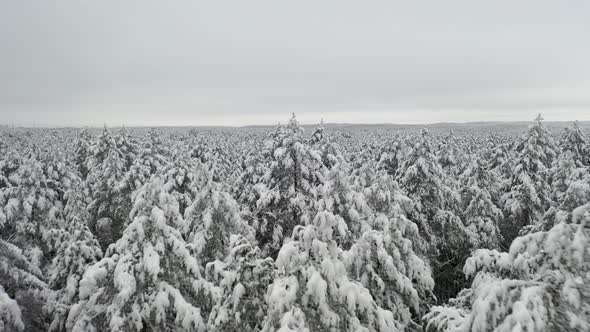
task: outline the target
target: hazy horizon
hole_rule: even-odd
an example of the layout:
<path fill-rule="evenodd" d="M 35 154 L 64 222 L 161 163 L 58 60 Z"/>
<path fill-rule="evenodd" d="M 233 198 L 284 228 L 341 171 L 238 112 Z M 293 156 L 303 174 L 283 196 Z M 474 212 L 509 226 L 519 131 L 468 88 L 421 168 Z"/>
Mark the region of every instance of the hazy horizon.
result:
<path fill-rule="evenodd" d="M 181 128 L 211 128 L 218 127 L 237 128 L 260 127 L 275 127 L 279 124 L 286 124 L 290 118 L 287 118 L 282 121 L 277 121 L 274 123 L 254 124 L 232 125 L 194 125 L 190 124 L 180 125 L 131 125 L 123 123 L 105 123 L 98 125 L 43 125 L 34 123 L 30 125 L 8 124 L 0 123 L 0 127 L 31 128 L 100 128 L 105 127 L 110 128 L 124 127 L 131 128 L 152 128 L 163 127 L 172 128 L 176 127 Z M 521 121 L 476 121 L 454 122 L 443 121 L 439 122 L 405 123 L 381 122 L 368 122 L 364 123 L 348 122 L 325 122 L 321 123 L 326 127 L 355 126 L 361 127 L 365 126 L 369 127 L 374 126 L 390 126 L 394 127 L 399 126 L 423 126 L 427 127 L 432 126 L 443 126 L 480 125 L 494 125 L 499 124 L 512 125 L 533 124 L 535 120 L 523 120 Z M 590 124 L 590 120 L 548 120 L 544 119 L 542 122 L 550 124 L 560 124 L 567 125 L 578 122 L 584 126 Z M 319 122 L 300 123 L 301 126 L 308 127 L 314 127 L 320 124 L 321 119 Z"/>

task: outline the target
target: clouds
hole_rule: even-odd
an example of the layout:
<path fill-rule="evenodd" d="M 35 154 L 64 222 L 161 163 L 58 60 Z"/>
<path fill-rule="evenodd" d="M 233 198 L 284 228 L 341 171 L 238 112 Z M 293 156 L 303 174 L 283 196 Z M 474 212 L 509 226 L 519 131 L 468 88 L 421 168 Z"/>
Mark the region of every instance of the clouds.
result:
<path fill-rule="evenodd" d="M 590 47 L 586 34 L 590 29 L 590 7 L 586 1 L 573 1 L 567 5 L 556 1 L 498 1 L 485 4 L 468 1 L 423 2 L 369 1 L 361 3 L 356 1 L 183 1 L 172 3 L 153 1 L 70 1 L 57 2 L 25 1 L 2 4 L 0 10 L 0 40 L 4 48 L 0 55 L 0 113 L 4 122 L 30 124 L 32 113 L 44 124 L 92 124 L 105 122 L 135 124 L 234 124 L 273 123 L 295 110 L 303 119 L 324 118 L 332 122 L 428 122 L 434 117 L 439 121 L 498 120 L 506 113 L 516 120 L 528 120 L 539 108 L 550 114 L 588 120 L 586 110 L 590 105 Z"/>

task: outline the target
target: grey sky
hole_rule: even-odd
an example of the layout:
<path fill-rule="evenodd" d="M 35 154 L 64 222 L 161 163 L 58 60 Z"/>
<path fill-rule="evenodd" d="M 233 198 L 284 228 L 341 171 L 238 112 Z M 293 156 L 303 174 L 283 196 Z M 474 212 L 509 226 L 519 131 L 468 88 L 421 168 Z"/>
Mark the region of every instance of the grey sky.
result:
<path fill-rule="evenodd" d="M 341 0 L 251 1 L 104 1 L 63 0 L 57 1 L 0 1 L 0 124 L 47 125 L 214 125 L 270 124 L 285 121 L 293 111 L 302 122 L 361 122 L 417 123 L 446 121 L 531 120 L 539 110 L 547 120 L 590 120 L 590 1 L 472 1 L 347 1 Z"/>

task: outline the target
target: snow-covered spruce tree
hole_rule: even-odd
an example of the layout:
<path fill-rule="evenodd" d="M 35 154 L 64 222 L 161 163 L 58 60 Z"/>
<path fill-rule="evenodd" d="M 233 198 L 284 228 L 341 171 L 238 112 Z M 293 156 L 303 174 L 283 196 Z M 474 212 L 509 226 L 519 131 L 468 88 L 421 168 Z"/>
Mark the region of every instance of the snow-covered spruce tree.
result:
<path fill-rule="evenodd" d="M 39 267 L 43 266 L 48 258 L 48 248 L 47 237 L 49 229 L 58 226 L 62 219 L 62 207 L 56 192 L 49 187 L 41 165 L 38 161 L 29 159 L 25 161 L 18 171 L 17 176 L 17 186 L 4 189 L 3 194 L 6 203 L 0 216 L 0 237 L 22 248 L 24 253 L 33 264 Z"/>
<path fill-rule="evenodd" d="M 218 290 L 201 277 L 199 260 L 192 256 L 178 229 L 184 222 L 178 211 L 178 204 L 173 197 L 166 192 L 161 178 L 155 177 L 143 187 L 136 197 L 134 206 L 130 215 L 133 220 L 125 230 L 122 237 L 114 244 L 110 246 L 104 258 L 88 268 L 80 282 L 80 301 L 71 308 L 66 327 L 73 331 L 206 331 L 207 309 L 216 301 Z"/>
<path fill-rule="evenodd" d="M 366 231 L 361 237 L 344 256 L 350 276 L 359 281 L 367 288 L 378 306 L 390 310 L 403 331 L 419 331 L 418 322 L 425 310 L 425 304 L 431 301 L 434 282 L 431 276 L 431 269 L 414 251 L 412 242 L 419 243 L 420 241 L 417 226 L 403 215 L 396 212 L 389 218 L 382 214 L 375 218 L 383 221 L 376 229 Z"/>
<path fill-rule="evenodd" d="M 179 212 L 184 215 L 186 208 L 191 205 L 200 190 L 204 187 L 211 177 L 208 171 L 203 164 L 189 156 L 187 151 L 183 150 L 175 154 L 173 162 L 169 163 L 164 171 L 165 186 L 168 192 L 174 196 L 179 203 Z"/>
<path fill-rule="evenodd" d="M 19 152 L 15 148 L 4 148 L 2 154 L 0 154 L 0 189 L 11 187 L 15 185 L 17 181 L 16 175 L 18 170 L 20 166 L 23 162 L 23 158 Z"/>
<path fill-rule="evenodd" d="M 493 172 L 494 174 L 498 175 L 499 179 L 509 179 L 512 175 L 513 167 L 514 162 L 512 154 L 513 152 L 508 144 L 497 143 L 492 147 L 492 151 L 490 156 L 487 160 L 486 168 Z"/>
<path fill-rule="evenodd" d="M 584 204 L 590 201 L 590 168 L 579 168 L 573 171 L 568 182 L 569 183 L 568 188 L 558 203 L 560 203 L 558 207 L 560 211 L 572 211 L 576 207 Z M 572 218 L 570 213 L 568 219 Z"/>
<path fill-rule="evenodd" d="M 394 177 L 397 175 L 398 170 L 401 163 L 403 150 L 398 134 L 392 141 L 385 145 L 381 153 L 379 161 L 377 165 L 378 168 L 386 171 L 390 175 Z"/>
<path fill-rule="evenodd" d="M 350 176 L 348 175 L 350 166 L 343 160 L 338 163 L 334 164 L 325 176 L 324 183 L 318 188 L 319 198 L 316 202 L 316 211 L 328 211 L 335 215 L 341 216 L 347 226 L 347 231 L 342 238 L 340 234 L 334 235 L 336 241 L 340 247 L 347 249 L 360 237 L 362 233 L 372 228 L 368 221 L 371 217 L 373 213 L 363 193 L 356 190 L 351 184 Z"/>
<path fill-rule="evenodd" d="M 67 152 L 57 148 L 42 154 L 41 153 L 40 160 L 47 183 L 47 186 L 56 192 L 58 196 L 57 199 L 65 203 L 65 193 L 71 189 L 80 186 L 81 182 L 81 178 L 77 173 L 75 165 L 71 164 L 66 155 Z"/>
<path fill-rule="evenodd" d="M 150 129 L 144 142 L 140 148 L 135 159 L 126 175 L 126 179 L 127 185 L 132 192 L 143 186 L 154 174 L 159 174 L 164 170 L 167 163 L 165 147 L 160 137 L 159 132 L 154 129 Z"/>
<path fill-rule="evenodd" d="M 548 171 L 556 156 L 556 148 L 551 134 L 542 123 L 542 119 L 539 113 L 534 123 L 515 148 L 517 155 L 507 193 L 502 196 L 506 220 L 499 226 L 505 240 L 504 244 L 507 248 L 523 227 L 532 224 L 536 221 L 540 221 L 543 214 L 552 204 L 550 187 L 548 180 Z"/>
<path fill-rule="evenodd" d="M 313 145 L 319 142 L 324 139 L 324 133 L 323 118 L 320 122 L 320 123 L 315 129 L 310 138 L 310 145 Z"/>
<path fill-rule="evenodd" d="M 266 299 L 269 310 L 263 324 L 263 331 L 402 331 L 404 326 L 401 322 L 395 320 L 391 311 L 378 306 L 368 290 L 360 282 L 349 280 L 342 256 L 342 252 L 332 238 L 334 231 L 342 234 L 347 230 L 343 219 L 325 211 L 318 213 L 308 226 L 297 225 L 293 231 L 291 239 L 284 244 L 279 253 L 276 263 L 278 270 L 278 277 L 269 288 Z"/>
<path fill-rule="evenodd" d="M 503 184 L 503 179 L 496 169 L 491 166 L 488 159 L 490 155 L 494 154 L 493 150 L 483 149 L 480 151 L 472 155 L 472 159 L 465 168 L 465 169 L 458 177 L 462 204 L 462 210 L 466 209 L 470 202 L 474 197 L 476 193 L 472 188 L 476 187 L 477 188 L 485 189 L 489 194 L 493 203 L 498 207 L 500 206 L 500 201 L 501 191 Z"/>
<path fill-rule="evenodd" d="M 252 153 L 243 160 L 242 171 L 238 180 L 238 185 L 234 187 L 232 193 L 238 202 L 242 205 L 243 209 L 250 214 L 256 211 L 256 203 L 260 197 L 260 193 L 256 189 L 258 184 L 262 182 L 262 178 L 268 172 L 262 156 L 260 153 Z"/>
<path fill-rule="evenodd" d="M 502 240 L 499 228 L 499 224 L 503 218 L 502 210 L 494 203 L 493 195 L 489 191 L 497 188 L 496 183 L 492 178 L 493 174 L 487 169 L 479 158 L 475 158 L 467 169 L 463 172 L 462 176 L 464 185 L 462 195 L 463 202 L 466 206 L 463 214 L 464 218 L 464 223 L 474 236 L 474 244 L 476 248 L 498 249 Z"/>
<path fill-rule="evenodd" d="M 564 133 L 561 138 L 559 144 L 562 152 L 570 152 L 575 162 L 576 167 L 590 166 L 590 145 L 586 136 L 582 133 L 577 121 L 573 123 L 572 128 L 566 127 Z"/>
<path fill-rule="evenodd" d="M 241 219 L 240 214 L 239 205 L 230 194 L 221 189 L 221 185 L 210 180 L 200 191 L 194 201 L 185 211 L 185 223 L 181 230 L 188 244 L 188 247 L 204 268 L 206 264 L 215 260 L 223 260 L 229 252 L 230 238 L 232 234 L 243 234 L 247 236 L 253 237 L 253 233 L 248 225 Z"/>
<path fill-rule="evenodd" d="M 421 232 L 425 238 L 429 240 L 433 235 L 428 221 L 432 220 L 439 210 L 454 211 L 459 210 L 460 196 L 454 189 L 448 186 L 446 182 L 447 177 L 441 167 L 438 163 L 436 157 L 432 151 L 431 142 L 431 138 L 426 129 L 423 129 L 419 140 L 412 149 L 401 165 L 396 179 L 400 187 L 413 202 L 419 213 L 423 216 L 423 220 L 416 220 Z"/>
<path fill-rule="evenodd" d="M 421 237 L 431 246 L 428 255 L 432 267 L 435 283 L 435 294 L 440 302 L 454 295 L 464 286 L 461 267 L 468 256 L 473 243 L 473 235 L 464 224 L 458 215 L 461 199 L 452 179 L 446 176 L 432 151 L 430 137 L 427 131 L 423 128 L 420 138 L 403 162 L 400 167 L 397 179 L 402 190 L 412 201 L 417 211 L 411 218 L 418 226 Z"/>
<path fill-rule="evenodd" d="M 464 213 L 465 224 L 473 236 L 474 246 L 477 248 L 498 249 L 502 241 L 502 237 L 498 226 L 503 217 L 502 211 L 492 202 L 491 196 L 487 190 L 475 185 L 469 189 L 473 192 L 473 196 L 468 205 Z"/>
<path fill-rule="evenodd" d="M 309 219 L 308 211 L 312 208 L 317 195 L 316 190 L 321 181 L 322 164 L 320 155 L 308 145 L 303 135 L 304 130 L 293 116 L 286 126 L 279 126 L 266 143 L 265 153 L 270 163 L 267 171 L 258 187 L 261 196 L 257 202 L 257 217 L 254 226 L 258 242 L 264 252 L 274 257 L 282 245 L 282 238 L 290 236 L 292 230 L 296 225 L 305 223 L 305 219 Z"/>
<path fill-rule="evenodd" d="M 105 158 L 102 163 L 93 168 L 88 176 L 87 183 L 91 193 L 89 206 L 90 216 L 89 228 L 96 234 L 104 252 L 108 246 L 119 238 L 128 218 L 131 207 L 131 189 L 126 184 L 125 180 L 124 161 L 117 150 L 113 148 Z"/>
<path fill-rule="evenodd" d="M 45 331 L 45 324 L 42 313 L 42 306 L 50 295 L 51 291 L 43 280 L 42 271 L 37 265 L 32 263 L 22 250 L 16 246 L 0 238 L 0 331 Z"/>
<path fill-rule="evenodd" d="M 340 148 L 337 143 L 326 134 L 323 124 L 323 119 L 318 126 L 314 131 L 310 139 L 310 145 L 319 152 L 323 165 L 328 169 L 335 165 L 343 160 L 343 158 L 340 152 Z"/>
<path fill-rule="evenodd" d="M 459 157 L 460 151 L 455 138 L 454 133 L 451 129 L 447 135 L 438 138 L 438 146 L 435 152 L 436 157 L 438 162 L 446 173 L 453 175 L 456 175 L 460 173 L 460 168 L 458 167 L 461 160 L 460 155 Z"/>
<path fill-rule="evenodd" d="M 86 208 L 83 193 L 74 190 L 67 193 L 68 202 L 64 210 L 65 219 L 63 227 L 51 230 L 49 237 L 55 239 L 55 256 L 45 270 L 49 286 L 54 292 L 50 295 L 44 308 L 51 321 L 48 331 L 65 331 L 65 323 L 71 305 L 79 301 L 79 282 L 88 266 L 94 264 L 102 258 L 102 252 L 96 238 L 90 231 L 87 225 L 90 216 Z"/>
<path fill-rule="evenodd" d="M 590 230 L 590 204 L 575 209 L 572 213 L 571 223 L 560 222 L 548 231 L 536 232 L 515 239 L 508 253 L 501 253 L 495 250 L 477 250 L 464 267 L 466 275 L 476 275 L 471 288 L 460 293 L 460 298 L 453 300 L 446 306 L 433 307 L 425 317 L 426 331 L 470 331 L 475 332 L 502 331 L 590 331 Z"/>
<path fill-rule="evenodd" d="M 93 138 L 86 127 L 80 131 L 76 142 L 75 153 L 75 157 L 74 161 L 81 178 L 85 180 L 89 172 L 88 165 L 88 160 L 92 153 L 92 144 Z"/>
<path fill-rule="evenodd" d="M 117 133 L 115 137 L 116 146 L 125 162 L 125 169 L 129 170 L 136 158 L 139 152 L 139 145 L 137 141 L 127 128 L 123 126 Z"/>
<path fill-rule="evenodd" d="M 91 154 L 87 160 L 87 167 L 90 173 L 95 169 L 100 168 L 101 166 L 111 153 L 112 151 L 116 151 L 120 157 L 120 152 L 117 148 L 116 142 L 110 130 L 105 126 L 101 134 L 97 138 L 96 142 L 92 146 L 91 150 Z"/>
<path fill-rule="evenodd" d="M 214 280 L 221 290 L 220 296 L 209 317 L 209 329 L 213 331 L 259 331 L 268 309 L 264 298 L 268 287 L 274 281 L 274 261 L 269 257 L 261 258 L 261 253 L 259 248 L 251 244 L 250 240 L 241 235 L 232 235 L 230 239 L 230 250 L 228 256 L 222 261 L 216 261 L 208 264 L 206 274 L 209 280 Z"/>
<path fill-rule="evenodd" d="M 563 151 L 556 159 L 553 166 L 550 171 L 551 191 L 552 199 L 556 206 L 563 201 L 565 193 L 568 189 L 571 182 L 572 181 L 579 178 L 586 171 L 586 167 L 580 167 L 576 165 L 577 163 L 572 152 L 570 151 Z"/>
<path fill-rule="evenodd" d="M 16 301 L 8 296 L 4 290 L 4 289 L 0 284 L 0 330 L 5 331 L 24 331 L 25 327 L 22 318 L 22 313 Z"/>
<path fill-rule="evenodd" d="M 590 201 L 590 167 L 575 167 L 575 162 L 571 151 L 565 151 L 559 157 L 552 170 L 552 181 L 553 197 L 555 204 L 546 211 L 541 222 L 538 222 L 525 228 L 526 232 L 533 231 L 547 231 L 556 224 L 562 221 L 567 221 L 571 219 L 571 211 L 577 207 L 585 204 Z"/>

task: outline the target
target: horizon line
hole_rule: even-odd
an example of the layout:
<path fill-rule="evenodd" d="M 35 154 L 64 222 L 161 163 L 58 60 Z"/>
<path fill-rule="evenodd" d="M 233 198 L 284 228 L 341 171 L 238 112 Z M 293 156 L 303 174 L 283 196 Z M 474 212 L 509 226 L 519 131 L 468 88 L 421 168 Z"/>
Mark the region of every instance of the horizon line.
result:
<path fill-rule="evenodd" d="M 237 126 L 235 125 L 161 125 L 157 126 L 147 125 L 129 125 L 123 124 L 109 125 L 105 123 L 99 126 L 93 125 L 70 125 L 66 126 L 38 125 L 28 125 L 6 124 L 0 123 L 0 127 L 28 129 L 54 129 L 77 128 L 103 128 L 101 127 L 114 128 L 122 127 L 131 128 L 241 128 L 264 127 L 275 127 L 281 124 L 288 123 L 286 122 L 278 122 L 274 124 L 253 124 Z M 394 123 L 390 122 L 376 123 L 333 122 L 323 123 L 322 126 L 425 126 L 448 125 L 491 124 L 530 124 L 535 122 L 534 120 L 504 121 L 477 121 L 455 122 L 446 121 L 440 122 L 418 123 Z M 543 123 L 572 123 L 576 122 L 581 123 L 590 123 L 590 120 L 555 120 L 551 121 L 543 121 Z M 321 123 L 300 123 L 300 126 L 319 126 Z"/>

